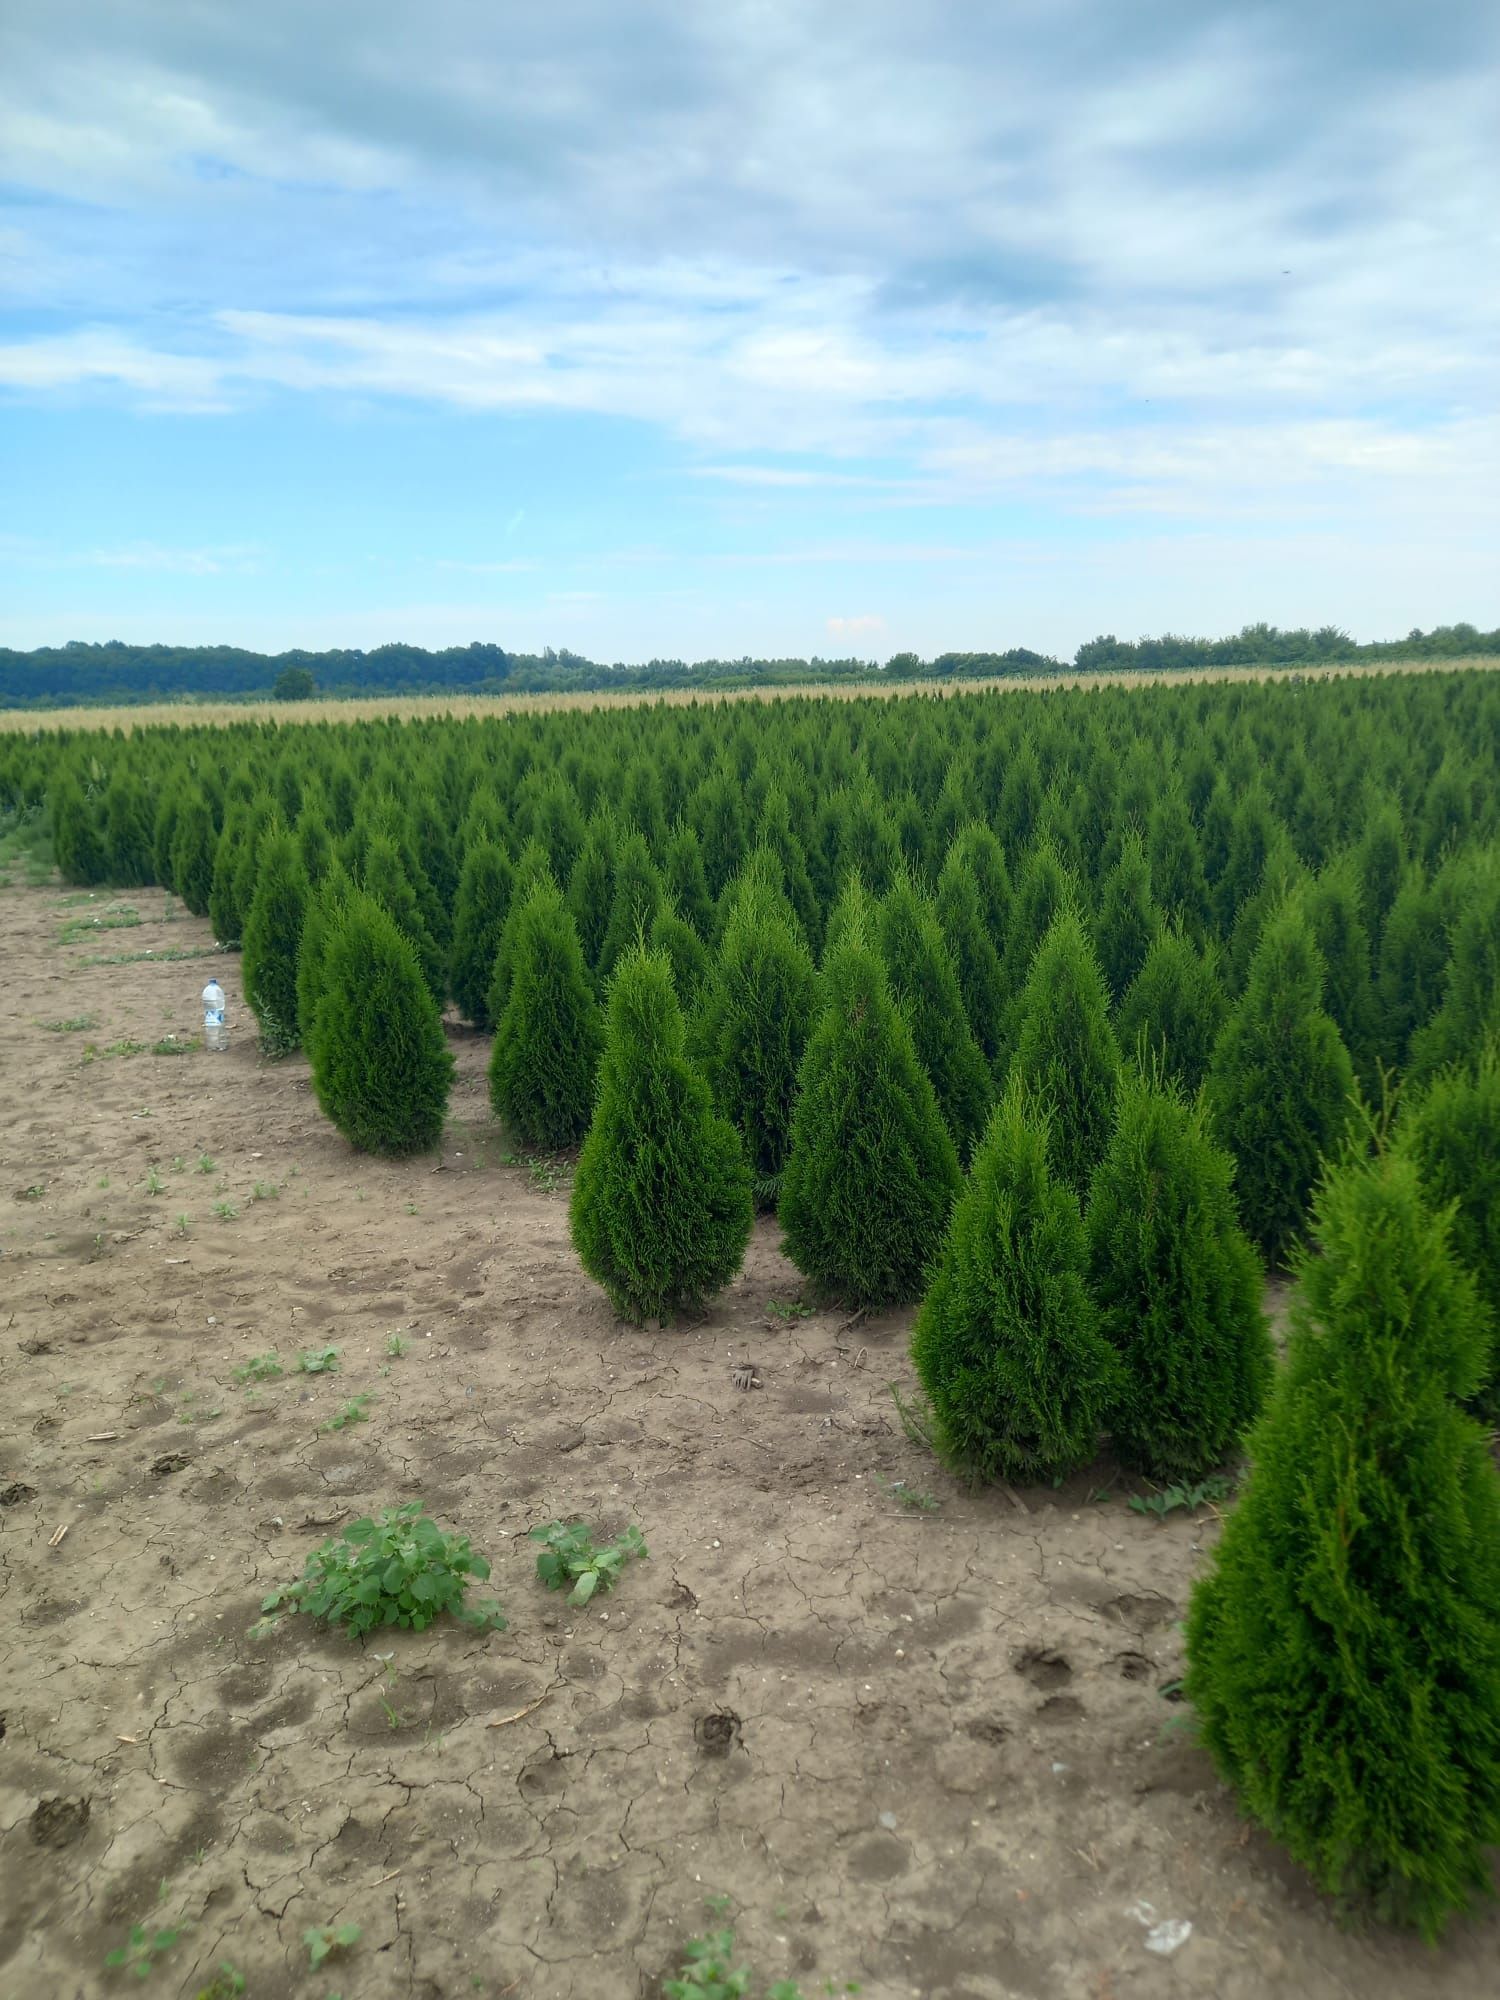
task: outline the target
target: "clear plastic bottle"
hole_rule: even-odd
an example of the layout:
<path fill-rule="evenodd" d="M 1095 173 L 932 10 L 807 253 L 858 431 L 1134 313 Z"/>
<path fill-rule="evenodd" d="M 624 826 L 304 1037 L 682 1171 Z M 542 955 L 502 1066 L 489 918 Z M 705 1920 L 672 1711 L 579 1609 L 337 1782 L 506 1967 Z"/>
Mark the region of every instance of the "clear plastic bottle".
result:
<path fill-rule="evenodd" d="M 204 1012 L 205 1043 L 208 1050 L 219 1052 L 227 1051 L 228 1039 L 225 1017 L 226 997 L 217 979 L 211 978 L 203 990 L 202 997 Z"/>

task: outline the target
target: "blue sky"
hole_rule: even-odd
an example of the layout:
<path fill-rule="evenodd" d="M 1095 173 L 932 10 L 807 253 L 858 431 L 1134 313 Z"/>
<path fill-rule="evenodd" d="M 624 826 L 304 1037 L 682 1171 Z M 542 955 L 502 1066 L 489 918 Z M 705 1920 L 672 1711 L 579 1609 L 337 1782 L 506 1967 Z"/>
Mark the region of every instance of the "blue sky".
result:
<path fill-rule="evenodd" d="M 1265 0 L 927 0 L 717 0 L 712 8 L 606 0 L 367 0 L 357 9 L 316 0 L 12 0 L 0 28 L 0 644 L 114 637 L 264 646 L 493 641 L 624 659 L 1032 646 L 1065 654 L 1094 633 L 1334 621 L 1367 638 L 1457 618 L 1500 620 L 1500 6 Z"/>

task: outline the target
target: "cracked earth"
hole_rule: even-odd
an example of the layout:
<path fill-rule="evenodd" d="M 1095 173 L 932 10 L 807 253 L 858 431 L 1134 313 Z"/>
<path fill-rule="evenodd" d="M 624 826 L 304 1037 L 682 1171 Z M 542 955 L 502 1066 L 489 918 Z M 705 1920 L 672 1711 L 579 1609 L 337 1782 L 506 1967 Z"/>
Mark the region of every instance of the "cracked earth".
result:
<path fill-rule="evenodd" d="M 163 1034 L 195 1035 L 204 959 L 85 965 L 87 957 L 203 949 L 209 930 L 153 891 L 134 894 L 140 925 L 60 935 L 106 909 L 46 888 L 0 890 L 5 1015 L 0 1088 L 0 2000 L 84 2000 L 126 1990 L 193 1996 L 228 1959 L 255 2000 L 443 2000 L 460 1994 L 586 2000 L 655 1996 L 716 1895 L 731 1898 L 740 1951 L 764 1979 L 857 1980 L 874 2000 L 1462 1999 L 1495 1992 L 1496 1914 L 1460 1926 L 1437 1954 L 1401 1937 L 1346 1931 L 1278 1851 L 1240 1819 L 1173 1703 L 1186 1595 L 1218 1529 L 1212 1514 L 1156 1522 L 1131 1512 L 1107 1462 L 1057 1491 L 967 1493 L 904 1435 L 887 1384 L 909 1385 L 909 1316 L 787 1315 L 802 1286 L 762 1220 L 740 1277 L 702 1324 L 640 1331 L 617 1323 L 570 1253 L 565 1173 L 514 1163 L 486 1111 L 483 1040 L 453 1029 L 460 1076 L 442 1157 L 390 1165 L 354 1155 L 317 1113 L 302 1062 L 260 1063 L 230 957 L 211 961 L 230 996 L 231 1052 L 152 1055 Z M 488 1556 L 510 1629 L 482 1636 L 451 1626 L 354 1643 L 296 1617 L 253 1639 L 261 1599 L 346 1521 L 414 1497 Z M 643 1529 L 651 1551 L 611 1596 L 576 1613 L 536 1584 L 526 1530 L 557 1515 Z M 135 1922 L 182 1931 L 143 1984 L 103 1965 Z M 355 1947 L 310 1972 L 306 1927 L 357 1922 Z M 338 1372 L 293 1373 L 299 1351 L 336 1346 Z M 256 1384 L 235 1371 L 274 1350 L 287 1373 Z M 368 1422 L 321 1428 L 361 1393 Z M 1193 1926 L 1173 1953 L 1151 1949 L 1169 1923 Z M 87 1013 L 91 1030 L 42 1025 Z"/>

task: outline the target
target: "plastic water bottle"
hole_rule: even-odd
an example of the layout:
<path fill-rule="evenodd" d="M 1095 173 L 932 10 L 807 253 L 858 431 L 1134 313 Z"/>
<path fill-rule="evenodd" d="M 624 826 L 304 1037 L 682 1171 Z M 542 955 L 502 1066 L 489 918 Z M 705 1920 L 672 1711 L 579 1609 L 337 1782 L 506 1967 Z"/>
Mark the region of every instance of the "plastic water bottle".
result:
<path fill-rule="evenodd" d="M 211 978 L 203 990 L 202 998 L 204 1013 L 205 1043 L 208 1050 L 220 1052 L 227 1050 L 228 1040 L 225 1018 L 226 997 L 217 979 Z"/>

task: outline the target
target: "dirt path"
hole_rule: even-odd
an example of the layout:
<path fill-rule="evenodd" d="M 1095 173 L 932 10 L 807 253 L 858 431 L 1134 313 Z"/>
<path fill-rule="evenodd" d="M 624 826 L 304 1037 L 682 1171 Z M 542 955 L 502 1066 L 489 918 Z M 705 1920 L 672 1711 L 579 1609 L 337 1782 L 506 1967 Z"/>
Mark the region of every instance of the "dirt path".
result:
<path fill-rule="evenodd" d="M 761 1979 L 858 1980 L 875 2000 L 1436 1999 L 1494 1993 L 1500 1917 L 1461 1926 L 1439 1955 L 1401 1938 L 1347 1935 L 1280 1854 L 1239 1820 L 1169 1698 L 1181 1666 L 1178 1622 L 1214 1521 L 1145 1519 L 1095 1492 L 1109 1468 L 1056 1492 L 968 1496 L 903 1436 L 885 1384 L 906 1378 L 906 1314 L 849 1327 L 838 1314 L 785 1317 L 800 1283 L 762 1223 L 742 1277 L 701 1327 L 642 1332 L 617 1325 L 568 1247 L 565 1181 L 513 1164 L 486 1113 L 481 1040 L 456 1035 L 461 1079 L 443 1159 L 387 1166 L 353 1155 L 318 1115 L 301 1061 L 263 1067 L 239 1003 L 236 959 L 163 958 L 209 945 L 207 929 L 151 891 L 133 897 L 142 923 L 94 928 L 109 899 L 1 890 L 0 1265 L 0 2000 L 72 2000 L 128 1990 L 193 1996 L 227 1959 L 246 1975 L 248 2000 L 650 1996 L 722 1894 Z M 511 1629 L 484 1637 L 441 1627 L 364 1649 L 298 1618 L 252 1641 L 260 1601 L 339 1523 L 415 1496 L 489 1555 Z M 652 1552 L 604 1603 L 575 1615 L 534 1583 L 526 1529 L 577 1513 L 609 1528 L 639 1522 Z M 231 1053 L 153 1054 L 163 1035 L 192 1036 L 210 962 L 231 994 Z M 134 1922 L 168 1929 L 191 1922 L 145 1983 L 103 1968 Z M 337 1921 L 361 1926 L 358 1944 L 311 1973 L 302 1931 Z M 332 1434 L 320 1428 L 355 1394 L 370 1395 L 369 1421 Z M 339 1373 L 290 1373 L 298 1351 L 334 1345 Z M 234 1370 L 274 1349 L 288 1374 L 243 1385 Z M 1193 1925 L 1175 1953 L 1152 1951 L 1154 1924 Z M 761 1387 L 739 1391 L 732 1371 L 750 1360 Z"/>

